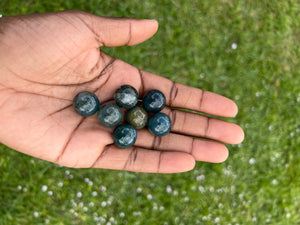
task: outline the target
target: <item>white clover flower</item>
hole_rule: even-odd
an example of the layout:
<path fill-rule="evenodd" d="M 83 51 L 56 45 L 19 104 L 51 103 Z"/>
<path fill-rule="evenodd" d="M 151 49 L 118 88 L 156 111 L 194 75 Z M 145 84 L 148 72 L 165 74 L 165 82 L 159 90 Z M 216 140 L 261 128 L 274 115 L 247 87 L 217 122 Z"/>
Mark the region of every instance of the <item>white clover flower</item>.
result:
<path fill-rule="evenodd" d="M 125 217 L 125 213 L 124 212 L 120 212 L 119 216 L 122 218 Z"/>
<path fill-rule="evenodd" d="M 71 173 L 69 176 L 70 179 L 73 179 L 74 177 Z"/>
<path fill-rule="evenodd" d="M 158 208 L 155 204 L 153 207 L 153 211 L 157 211 L 158 209 Z"/>
<path fill-rule="evenodd" d="M 255 96 L 256 94 L 256 97 L 258 97 L 260 96 L 260 92 L 256 92 Z"/>
<path fill-rule="evenodd" d="M 255 163 L 257 161 L 253 158 L 250 158 L 249 163 L 250 165 L 251 163 L 251 165 Z"/>
<path fill-rule="evenodd" d="M 78 213 L 76 212 L 73 214 L 76 218 L 78 215 Z"/>
<path fill-rule="evenodd" d="M 214 190 L 214 187 L 210 187 L 209 190 L 210 192 L 214 192 L 215 188 Z"/>
<path fill-rule="evenodd" d="M 142 188 L 139 187 L 136 189 L 137 193 L 141 193 L 142 192 Z"/>
<path fill-rule="evenodd" d="M 272 182 L 273 185 L 277 185 L 278 183 L 279 182 L 275 179 L 273 179 Z"/>
<path fill-rule="evenodd" d="M 100 217 L 98 218 L 100 223 L 102 223 L 106 222 L 106 219 L 104 217 Z"/>
<path fill-rule="evenodd" d="M 205 175 L 203 174 L 198 176 L 197 176 L 196 180 L 199 181 L 204 180 L 205 179 Z"/>
<path fill-rule="evenodd" d="M 184 200 L 184 202 L 189 202 L 189 197 L 185 197 Z"/>
<path fill-rule="evenodd" d="M 176 190 L 174 190 L 173 193 L 174 196 L 178 196 L 178 191 Z"/>
<path fill-rule="evenodd" d="M 204 187 L 203 186 L 199 186 L 198 189 L 200 192 L 204 192 Z"/>
<path fill-rule="evenodd" d="M 135 211 L 131 214 L 134 216 L 141 216 L 143 214 L 139 211 Z"/>
<path fill-rule="evenodd" d="M 91 207 L 93 207 L 94 206 L 94 202 L 90 202 L 89 205 Z"/>
<path fill-rule="evenodd" d="M 290 218 L 291 216 L 290 212 L 289 214 L 288 212 L 286 215 L 286 218 Z"/>
<path fill-rule="evenodd" d="M 160 206 L 159 210 L 162 211 L 165 209 L 164 206 Z"/>
<path fill-rule="evenodd" d="M 167 193 L 171 193 L 172 191 L 172 189 L 170 185 L 167 185 L 166 190 Z"/>
<path fill-rule="evenodd" d="M 221 203 L 219 203 L 218 206 L 219 208 L 223 208 L 223 204 Z"/>
<path fill-rule="evenodd" d="M 106 207 L 107 203 L 106 201 L 102 201 L 101 204 L 102 207 Z"/>
<path fill-rule="evenodd" d="M 152 200 L 152 198 L 153 198 L 151 194 L 148 194 L 147 197 L 148 200 Z"/>
<path fill-rule="evenodd" d="M 202 218 L 203 221 L 206 221 L 207 219 L 206 215 L 205 217 L 204 215 Z"/>
<path fill-rule="evenodd" d="M 93 191 L 92 193 L 92 197 L 93 195 L 94 197 L 98 195 L 99 194 L 95 191 Z"/>
<path fill-rule="evenodd" d="M 220 218 L 218 217 L 216 217 L 215 220 L 216 223 L 220 222 Z"/>
<path fill-rule="evenodd" d="M 109 221 L 113 223 L 115 222 L 115 221 L 114 217 L 110 217 Z"/>
<path fill-rule="evenodd" d="M 4 15 L 0 14 L 0 18 L 2 18 L 2 16 Z"/>
<path fill-rule="evenodd" d="M 45 185 L 43 185 L 41 189 L 43 192 L 47 191 L 48 187 Z"/>
<path fill-rule="evenodd" d="M 258 218 L 254 217 L 252 219 L 253 222 L 257 221 L 257 219 Z"/>
<path fill-rule="evenodd" d="M 34 217 L 38 217 L 39 216 L 39 212 L 35 211 L 34 213 Z"/>
<path fill-rule="evenodd" d="M 65 172 L 66 175 L 69 175 L 70 173 L 69 169 L 68 171 L 67 169 Z"/>
<path fill-rule="evenodd" d="M 88 211 L 88 208 L 87 207 L 83 207 L 83 211 L 86 212 Z"/>
<path fill-rule="evenodd" d="M 89 182 L 89 178 L 84 178 L 84 182 L 88 183 Z"/>
<path fill-rule="evenodd" d="M 21 184 L 20 186 L 19 184 L 17 187 L 18 190 L 21 190 L 22 188 Z"/>
<path fill-rule="evenodd" d="M 78 197 L 76 198 L 81 198 L 82 197 L 82 193 L 81 192 L 77 192 L 76 196 Z"/>
<path fill-rule="evenodd" d="M 200 75 L 199 75 L 201 79 L 205 78 L 205 74 L 204 73 L 200 73 Z"/>
<path fill-rule="evenodd" d="M 28 189 L 25 187 L 23 188 L 23 192 L 27 192 Z"/>
<path fill-rule="evenodd" d="M 235 48 L 236 50 L 238 46 L 237 43 L 232 43 L 231 48 L 235 50 Z"/>
<path fill-rule="evenodd" d="M 48 191 L 48 195 L 51 196 L 53 195 L 53 192 L 52 191 Z"/>
<path fill-rule="evenodd" d="M 83 202 L 80 202 L 79 204 L 79 208 L 80 206 L 81 208 L 84 206 Z"/>
<path fill-rule="evenodd" d="M 62 187 L 63 185 L 62 181 L 61 183 L 60 181 L 58 184 L 59 187 Z"/>
<path fill-rule="evenodd" d="M 45 219 L 45 223 L 47 224 L 51 221 L 49 219 Z"/>
<path fill-rule="evenodd" d="M 92 186 L 93 184 L 92 180 L 91 182 L 90 180 L 88 183 L 89 186 Z"/>
<path fill-rule="evenodd" d="M 100 185 L 101 191 L 105 192 L 107 189 L 105 186 L 101 185 L 101 187 Z"/>

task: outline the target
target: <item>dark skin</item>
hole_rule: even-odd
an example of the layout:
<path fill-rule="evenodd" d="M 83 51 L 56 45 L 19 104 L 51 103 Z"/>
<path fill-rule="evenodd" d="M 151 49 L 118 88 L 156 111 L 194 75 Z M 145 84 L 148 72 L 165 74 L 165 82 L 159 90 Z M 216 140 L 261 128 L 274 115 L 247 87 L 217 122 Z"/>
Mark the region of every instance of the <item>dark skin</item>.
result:
<path fill-rule="evenodd" d="M 228 157 L 228 151 L 224 143 L 236 144 L 242 142 L 244 134 L 241 128 L 234 124 L 193 113 L 176 110 L 176 108 L 183 108 L 224 117 L 234 117 L 237 113 L 237 106 L 233 101 L 217 94 L 180 84 L 159 76 L 138 69 L 101 51 L 102 46 L 112 47 L 125 45 L 129 46 L 139 44 L 154 35 L 158 28 L 156 20 L 139 20 L 101 17 L 79 11 L 60 12 L 0 18 L 0 142 L 23 153 L 64 166 L 86 168 L 86 167 L 114 169 L 141 172 L 168 173 L 183 172 L 193 169 L 195 161 L 222 162 Z M 127 149 L 120 149 L 113 145 L 112 136 L 112 128 L 103 127 L 97 120 L 96 115 L 84 118 L 75 113 L 72 107 L 72 100 L 78 92 L 86 90 L 96 93 L 101 103 L 113 100 L 113 94 L 118 87 L 125 84 L 129 84 L 135 87 L 141 98 L 148 90 L 159 89 L 166 95 L 167 107 L 162 111 L 169 115 L 173 123 L 170 135 L 159 138 L 152 135 L 145 129 L 139 130 L 135 145 Z M 202 137 L 210 140 L 197 139 L 193 137 Z"/>

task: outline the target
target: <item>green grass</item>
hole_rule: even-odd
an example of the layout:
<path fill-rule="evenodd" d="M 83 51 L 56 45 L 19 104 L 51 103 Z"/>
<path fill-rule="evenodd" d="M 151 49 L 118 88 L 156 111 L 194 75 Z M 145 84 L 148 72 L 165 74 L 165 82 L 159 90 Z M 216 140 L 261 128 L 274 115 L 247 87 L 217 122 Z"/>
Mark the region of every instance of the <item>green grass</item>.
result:
<path fill-rule="evenodd" d="M 110 224 L 164 224 L 220 224 L 224 225 L 251 224 L 300 224 L 300 72 L 299 60 L 300 56 L 300 3 L 296 0 L 277 1 L 271 0 L 249 1 L 227 0 L 210 0 L 200 1 L 184 0 L 136 1 L 59 0 L 29 1 L 4 0 L 0 1 L 0 12 L 3 16 L 70 9 L 81 9 L 98 15 L 141 18 L 156 18 L 160 25 L 158 32 L 152 39 L 140 45 L 132 47 L 122 47 L 103 50 L 140 68 L 192 86 L 219 93 L 235 100 L 239 106 L 239 115 L 234 119 L 229 120 L 240 124 L 245 130 L 245 140 L 242 145 L 229 146 L 230 158 L 222 164 L 213 164 L 198 162 L 194 170 L 183 174 L 161 175 L 90 169 L 72 169 L 59 166 L 23 155 L 4 146 L 0 146 L 0 224 Z M 47 185 L 47 191 L 42 191 L 43 185 Z M 232 48 L 233 43 L 237 44 L 237 49 Z M 80 191 L 81 198 L 76 197 Z"/>

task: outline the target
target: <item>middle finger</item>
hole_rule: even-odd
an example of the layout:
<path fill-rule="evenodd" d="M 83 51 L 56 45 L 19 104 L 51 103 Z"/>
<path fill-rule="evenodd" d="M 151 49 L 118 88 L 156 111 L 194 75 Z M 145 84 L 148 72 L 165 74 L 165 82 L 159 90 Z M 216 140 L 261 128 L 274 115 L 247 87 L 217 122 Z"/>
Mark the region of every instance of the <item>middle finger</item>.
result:
<path fill-rule="evenodd" d="M 238 125 L 225 121 L 201 115 L 194 113 L 177 110 L 166 107 L 161 111 L 166 114 L 168 114 L 172 122 L 172 127 L 171 132 L 192 136 L 205 138 L 231 144 L 237 144 L 241 143 L 244 138 L 244 133 L 242 129 Z"/>

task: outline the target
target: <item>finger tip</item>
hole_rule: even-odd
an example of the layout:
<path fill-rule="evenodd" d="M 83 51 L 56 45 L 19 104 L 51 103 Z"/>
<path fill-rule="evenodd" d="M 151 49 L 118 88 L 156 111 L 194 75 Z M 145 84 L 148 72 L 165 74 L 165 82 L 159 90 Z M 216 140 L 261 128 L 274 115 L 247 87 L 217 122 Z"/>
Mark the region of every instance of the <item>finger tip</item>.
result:
<path fill-rule="evenodd" d="M 164 165 L 164 166 L 160 168 L 160 173 L 177 173 L 186 172 L 191 170 L 195 167 L 195 163 L 196 163 L 194 158 L 191 154 L 177 152 L 175 157 L 174 153 L 170 152 L 165 152 L 162 160 L 165 162 L 160 165 Z"/>

